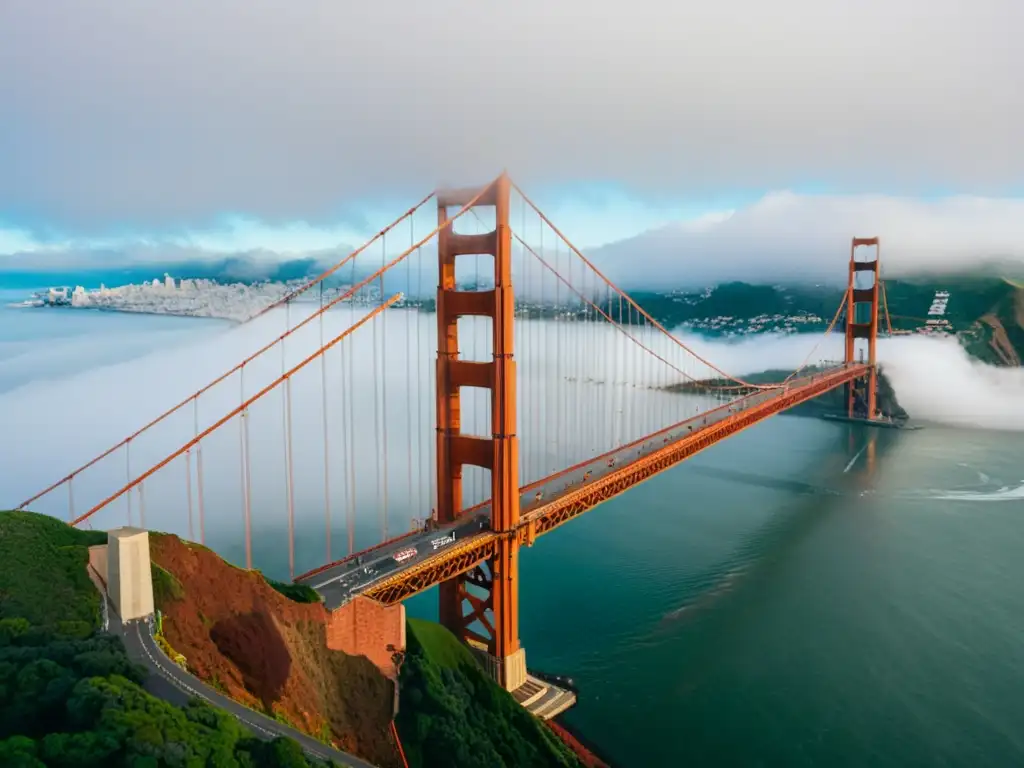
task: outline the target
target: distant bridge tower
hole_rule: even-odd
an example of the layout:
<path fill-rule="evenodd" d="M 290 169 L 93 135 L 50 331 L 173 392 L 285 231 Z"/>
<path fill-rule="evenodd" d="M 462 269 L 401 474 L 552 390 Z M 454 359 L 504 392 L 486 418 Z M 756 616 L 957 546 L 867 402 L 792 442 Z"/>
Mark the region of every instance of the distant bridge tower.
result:
<path fill-rule="evenodd" d="M 492 677 L 507 690 L 515 690 L 526 681 L 525 651 L 518 643 L 518 543 L 515 532 L 520 520 L 518 487 L 519 449 L 516 431 L 516 365 L 513 359 L 514 300 L 511 273 L 510 180 L 504 173 L 486 189 L 474 206 L 494 206 L 496 230 L 480 235 L 457 234 L 448 220 L 448 208 L 466 206 L 481 190 L 473 189 L 441 191 L 437 193 L 439 280 L 437 295 L 438 349 L 437 356 L 437 520 L 440 526 L 455 521 L 463 510 L 462 469 L 465 464 L 491 470 L 492 529 L 499 537 L 494 554 L 484 566 L 439 584 L 440 622 L 482 655 Z M 492 360 L 486 363 L 459 359 L 458 318 L 464 316 L 489 317 L 492 322 Z M 491 390 L 491 436 L 463 435 L 460 422 L 460 389 L 467 385 Z M 493 255 L 494 286 L 493 290 L 457 291 L 455 263 L 458 255 Z"/>
<path fill-rule="evenodd" d="M 876 348 L 878 331 L 880 272 L 880 241 L 878 237 L 860 238 L 852 239 L 846 307 L 845 340 L 845 359 L 846 363 L 859 362 L 856 358 L 856 340 L 867 339 L 867 362 L 872 366 L 869 375 L 847 386 L 848 417 L 873 419 L 878 415 L 877 394 Z M 874 248 L 873 258 L 857 260 L 858 247 Z M 872 283 L 869 287 L 858 286 L 858 273 L 871 273 Z"/>

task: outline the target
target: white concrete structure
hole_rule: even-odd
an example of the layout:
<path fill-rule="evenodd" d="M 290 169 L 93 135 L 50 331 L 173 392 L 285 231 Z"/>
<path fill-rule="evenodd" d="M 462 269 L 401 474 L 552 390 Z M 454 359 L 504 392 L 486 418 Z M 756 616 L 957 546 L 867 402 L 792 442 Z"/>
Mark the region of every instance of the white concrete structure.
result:
<path fill-rule="evenodd" d="M 123 622 L 145 617 L 154 614 L 154 603 L 148 531 L 129 526 L 108 531 L 107 562 L 107 593 Z"/>

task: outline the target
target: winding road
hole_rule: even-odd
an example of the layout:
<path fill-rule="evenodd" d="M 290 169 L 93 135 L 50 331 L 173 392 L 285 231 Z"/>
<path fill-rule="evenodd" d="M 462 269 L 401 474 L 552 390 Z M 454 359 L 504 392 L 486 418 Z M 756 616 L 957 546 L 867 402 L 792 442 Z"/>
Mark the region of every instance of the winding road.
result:
<path fill-rule="evenodd" d="M 215 690 L 181 668 L 166 656 L 154 639 L 152 617 L 123 623 L 110 603 L 105 589 L 101 589 L 105 608 L 105 631 L 121 637 L 129 657 L 144 666 L 149 674 L 144 686 L 148 692 L 175 705 L 184 706 L 193 698 L 199 699 L 232 715 L 258 738 L 269 740 L 279 737 L 294 739 L 307 755 L 319 760 L 353 768 L 376 768 L 372 764 L 322 743 L 308 735 L 244 706 Z"/>

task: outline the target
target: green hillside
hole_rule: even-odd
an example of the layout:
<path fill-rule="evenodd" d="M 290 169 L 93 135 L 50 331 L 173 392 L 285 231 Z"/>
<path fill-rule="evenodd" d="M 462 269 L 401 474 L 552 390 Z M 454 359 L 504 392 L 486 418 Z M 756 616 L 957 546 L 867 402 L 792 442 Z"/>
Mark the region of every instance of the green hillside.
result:
<path fill-rule="evenodd" d="M 410 768 L 520 768 L 575 768 L 580 762 L 540 721 L 520 706 L 508 693 L 489 678 L 468 649 L 440 624 L 409 618 L 407 626 L 407 651 L 400 677 L 402 700 L 396 723 Z"/>
<path fill-rule="evenodd" d="M 100 633 L 100 595 L 86 573 L 89 546 L 106 542 L 106 533 L 77 530 L 52 517 L 26 512 L 0 512 L 0 765 L 15 768 L 114 768 L 122 766 L 221 766 L 228 768 L 310 767 L 297 742 L 282 739 L 266 742 L 256 739 L 231 716 L 195 699 L 184 709 L 155 698 L 142 688 L 145 672 L 129 660 L 119 637 Z"/>
<path fill-rule="evenodd" d="M 972 276 L 885 281 L 885 296 L 889 319 L 881 318 L 882 331 L 886 332 L 890 322 L 895 335 L 929 333 L 954 335 L 973 357 L 995 365 L 1018 366 L 1024 361 L 1024 290 L 1019 282 L 996 278 Z M 757 333 L 771 332 L 788 333 L 823 331 L 832 319 L 844 296 L 844 288 L 834 286 L 769 286 L 732 282 L 699 291 L 635 292 L 633 297 L 662 324 L 718 338 L 737 338 Z M 929 314 L 937 295 L 949 295 L 940 314 Z"/>

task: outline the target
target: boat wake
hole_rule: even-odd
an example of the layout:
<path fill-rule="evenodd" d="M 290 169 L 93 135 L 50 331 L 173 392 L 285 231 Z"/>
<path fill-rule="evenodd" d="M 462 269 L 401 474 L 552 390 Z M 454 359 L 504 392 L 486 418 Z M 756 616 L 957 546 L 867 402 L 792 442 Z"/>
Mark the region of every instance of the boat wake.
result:
<path fill-rule="evenodd" d="M 924 492 L 921 496 L 930 500 L 938 500 L 976 502 L 991 502 L 1024 501 L 1024 479 L 1020 484 L 1013 486 L 1004 486 L 995 490 L 948 490 L 942 491 L 934 490 Z"/>

